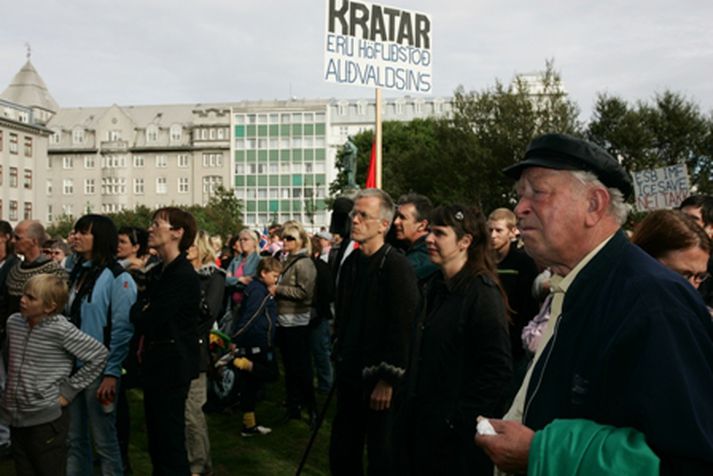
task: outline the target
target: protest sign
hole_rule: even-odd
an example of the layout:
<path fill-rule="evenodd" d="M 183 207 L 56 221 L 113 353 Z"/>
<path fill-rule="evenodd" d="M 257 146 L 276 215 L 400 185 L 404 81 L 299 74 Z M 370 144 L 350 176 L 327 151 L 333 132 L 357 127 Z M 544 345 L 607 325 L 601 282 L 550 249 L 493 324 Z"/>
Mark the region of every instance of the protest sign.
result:
<path fill-rule="evenodd" d="M 361 1 L 339 0 L 326 0 L 327 6 L 325 45 L 324 79 L 329 82 L 425 94 L 432 93 L 432 45 L 431 18 L 427 14 Z"/>
<path fill-rule="evenodd" d="M 659 209 L 669 209 L 678 207 L 683 200 L 689 196 L 690 186 L 686 165 L 682 163 L 666 167 L 635 172 L 633 174 L 636 207 L 637 211 L 649 211 Z"/>

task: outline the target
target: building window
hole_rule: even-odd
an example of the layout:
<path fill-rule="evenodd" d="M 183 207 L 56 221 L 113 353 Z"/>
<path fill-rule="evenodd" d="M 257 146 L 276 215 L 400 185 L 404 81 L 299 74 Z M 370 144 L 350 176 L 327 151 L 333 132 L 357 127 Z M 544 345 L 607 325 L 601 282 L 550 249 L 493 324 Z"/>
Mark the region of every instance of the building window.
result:
<path fill-rule="evenodd" d="M 217 131 L 217 138 L 220 140 L 224 140 L 226 136 L 226 132 L 224 128 L 218 128 Z"/>
<path fill-rule="evenodd" d="M 182 129 L 180 125 L 175 125 L 175 124 L 171 126 L 170 131 L 170 141 L 175 143 L 176 142 L 180 142 L 182 138 Z"/>
<path fill-rule="evenodd" d="M 158 133 L 159 135 L 158 127 L 154 125 L 151 125 L 147 127 L 146 132 L 146 141 L 149 143 L 153 143 L 157 141 L 158 141 Z"/>
<path fill-rule="evenodd" d="M 133 182 L 133 189 L 135 194 L 144 194 L 144 179 L 142 178 L 135 178 Z"/>
<path fill-rule="evenodd" d="M 59 129 L 55 129 L 52 134 L 49 138 L 49 142 L 54 145 L 59 144 L 61 140 L 61 130 Z"/>
<path fill-rule="evenodd" d="M 344 102 L 340 102 L 337 107 L 338 109 L 337 113 L 339 114 L 337 115 L 343 116 L 347 114 L 348 108 L 348 103 Z"/>
<path fill-rule="evenodd" d="M 13 188 L 17 188 L 18 184 L 18 169 L 15 167 L 10 167 L 9 187 Z"/>
<path fill-rule="evenodd" d="M 49 180 L 49 178 L 46 182 L 46 193 L 47 195 L 51 195 L 53 192 L 53 185 L 52 180 Z"/>
<path fill-rule="evenodd" d="M 73 167 L 73 157 L 69 156 L 64 156 L 63 159 L 63 169 L 72 169 Z"/>
<path fill-rule="evenodd" d="M 87 195 L 91 195 L 95 194 L 95 180 L 93 179 L 85 179 L 84 182 L 84 193 Z"/>
<path fill-rule="evenodd" d="M 24 211 L 23 216 L 24 216 L 23 220 L 28 220 L 32 219 L 32 203 L 30 202 L 24 202 Z"/>
<path fill-rule="evenodd" d="M 64 179 L 63 182 L 63 194 L 65 195 L 69 195 L 73 194 L 73 180 L 71 179 Z"/>
<path fill-rule="evenodd" d="M 235 171 L 236 175 L 241 175 L 245 174 L 245 164 L 241 163 L 237 163 L 235 167 L 236 167 Z"/>
<path fill-rule="evenodd" d="M 120 155 L 110 155 L 102 157 L 102 168 L 126 168 L 126 156 Z"/>
<path fill-rule="evenodd" d="M 32 170 L 28 169 L 24 169 L 24 188 L 27 189 L 31 190 L 32 188 Z"/>
<path fill-rule="evenodd" d="M 202 159 L 203 167 L 211 168 L 218 167 L 222 167 L 222 160 L 223 156 L 222 153 L 203 153 Z"/>
<path fill-rule="evenodd" d="M 140 168 L 144 167 L 144 160 L 143 156 L 133 156 L 133 164 L 134 168 Z"/>
<path fill-rule="evenodd" d="M 423 110 L 423 102 L 421 101 L 415 101 L 414 104 L 414 112 L 417 114 L 422 114 Z"/>
<path fill-rule="evenodd" d="M 79 128 L 75 128 L 72 132 L 72 143 L 76 145 L 79 145 L 84 143 L 85 137 L 85 132 L 84 130 Z"/>
<path fill-rule="evenodd" d="M 164 155 L 156 155 L 155 160 L 155 164 L 156 168 L 166 168 L 167 166 L 167 157 Z"/>
<path fill-rule="evenodd" d="M 113 142 L 121 140 L 121 131 L 119 130 L 112 130 L 108 131 L 108 141 Z"/>
<path fill-rule="evenodd" d="M 122 195 L 126 194 L 126 178 L 120 177 L 103 177 L 102 180 L 102 195 Z"/>
<path fill-rule="evenodd" d="M 166 177 L 158 177 L 156 180 L 156 193 L 159 194 L 166 194 L 167 192 L 167 181 Z"/>
<path fill-rule="evenodd" d="M 18 135 L 13 133 L 10 133 L 9 145 L 9 149 L 10 153 L 15 154 L 19 153 L 18 152 Z"/>
<path fill-rule="evenodd" d="M 32 157 L 32 150 L 33 148 L 32 137 L 26 136 L 24 138 L 24 153 L 25 157 Z"/>
<path fill-rule="evenodd" d="M 209 194 L 213 194 L 218 186 L 222 185 L 222 176 L 204 176 L 203 179 L 203 192 Z"/>
<path fill-rule="evenodd" d="M 84 159 L 84 168 L 87 169 L 91 169 L 95 167 L 95 156 L 85 156 Z"/>
<path fill-rule="evenodd" d="M 209 131 L 209 139 L 211 140 L 215 140 L 216 136 L 216 132 L 215 128 L 211 128 Z"/>
<path fill-rule="evenodd" d="M 181 193 L 187 193 L 189 190 L 189 179 L 186 177 L 180 177 L 178 180 L 178 192 Z"/>
<path fill-rule="evenodd" d="M 47 206 L 47 221 L 48 223 L 52 223 L 53 221 L 53 211 L 52 206 L 51 204 Z"/>
<path fill-rule="evenodd" d="M 398 115 L 402 115 L 403 113 L 403 103 L 399 101 L 397 101 L 394 106 L 395 108 L 395 113 Z"/>
<path fill-rule="evenodd" d="M 70 204 L 66 204 L 62 206 L 63 214 L 67 216 L 73 216 L 73 206 Z"/>
<path fill-rule="evenodd" d="M 357 113 L 360 115 L 366 115 L 366 103 L 362 102 L 358 102 L 357 105 Z"/>
<path fill-rule="evenodd" d="M 187 154 L 179 154 L 177 158 L 178 166 L 180 168 L 187 168 L 189 165 L 189 155 Z"/>
<path fill-rule="evenodd" d="M 8 203 L 10 203 L 9 208 L 9 219 L 14 221 L 18 219 L 18 203 L 16 200 L 12 200 Z"/>

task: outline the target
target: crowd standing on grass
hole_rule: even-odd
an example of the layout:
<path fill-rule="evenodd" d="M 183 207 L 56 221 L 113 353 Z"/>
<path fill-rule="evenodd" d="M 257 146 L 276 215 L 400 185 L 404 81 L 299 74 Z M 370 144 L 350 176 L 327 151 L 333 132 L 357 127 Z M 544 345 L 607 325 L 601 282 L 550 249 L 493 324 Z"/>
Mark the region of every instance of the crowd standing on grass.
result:
<path fill-rule="evenodd" d="M 278 353 L 282 363 L 286 393 L 284 424 L 301 420 L 305 433 L 317 433 L 321 424 L 315 391 L 337 400 L 329 448 L 329 471 L 335 475 L 408 475 L 573 474 L 585 467 L 588 474 L 713 474 L 713 290 L 712 279 L 713 197 L 694 195 L 682 202 L 679 210 L 654 210 L 633 227 L 630 240 L 624 231 L 632 185 L 628 172 L 604 150 L 586 141 L 561 134 L 544 134 L 531 142 L 521 161 L 503 171 L 515 181 L 517 206 L 487 211 L 463 204 L 433 205 L 426 196 L 411 192 L 394 200 L 383 190 L 367 189 L 334 199 L 330 227 L 309 235 L 301 222 L 289 221 L 260 231 L 246 228 L 215 237 L 199 229 L 187 211 L 172 206 L 156 210 L 148 227 L 119 227 L 106 216 L 89 214 L 79 218 L 68 237 L 48 237 L 41 222 L 0 223 L 0 455 L 13 455 L 17 475 L 90 475 L 97 465 L 102 475 L 131 474 L 128 388 L 141 388 L 153 475 L 212 475 L 210 435 L 204 412 L 208 408 L 240 410 L 242 437 L 270 438 L 281 431 L 257 420 L 267 383 L 279 380 Z"/>

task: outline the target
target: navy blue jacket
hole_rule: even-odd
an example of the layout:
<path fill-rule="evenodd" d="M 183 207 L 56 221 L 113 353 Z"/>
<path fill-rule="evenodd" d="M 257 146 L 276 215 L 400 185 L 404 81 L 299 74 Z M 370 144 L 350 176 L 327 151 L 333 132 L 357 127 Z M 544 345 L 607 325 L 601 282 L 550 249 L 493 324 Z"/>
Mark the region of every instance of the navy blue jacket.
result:
<path fill-rule="evenodd" d="M 276 329 L 277 315 L 277 308 L 275 300 L 269 293 L 264 283 L 258 279 L 254 279 L 244 290 L 245 296 L 241 305 L 238 317 L 234 325 L 233 340 L 238 347 L 259 347 L 264 349 L 273 347 Z"/>
<path fill-rule="evenodd" d="M 557 418 L 583 418 L 618 427 L 633 427 L 644 434 L 649 445 L 660 458 L 662 474 L 713 474 L 713 322 L 701 298 L 692 286 L 629 242 L 622 232 L 618 232 L 579 274 L 566 293 L 562 313 L 555 327 L 555 332 L 534 369 L 528 390 L 523 421 L 530 429 L 539 430 Z"/>

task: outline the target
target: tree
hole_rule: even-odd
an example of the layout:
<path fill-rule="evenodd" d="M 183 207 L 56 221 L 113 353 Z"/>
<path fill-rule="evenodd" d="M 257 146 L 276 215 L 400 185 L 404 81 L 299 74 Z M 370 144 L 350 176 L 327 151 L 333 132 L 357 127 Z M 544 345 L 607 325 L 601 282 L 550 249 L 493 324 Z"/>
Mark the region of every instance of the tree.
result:
<path fill-rule="evenodd" d="M 701 193 L 713 193 L 712 173 L 713 169 L 713 148 L 713 121 L 702 114 L 698 105 L 679 94 L 667 90 L 662 93 L 656 94 L 650 103 L 640 101 L 633 105 L 618 97 L 599 95 L 596 102 L 593 118 L 588 127 L 587 134 L 588 138 L 605 148 L 613 155 L 619 159 L 630 172 L 683 163 L 687 166 L 692 185 Z"/>
<path fill-rule="evenodd" d="M 242 222 L 242 206 L 240 200 L 236 198 L 233 191 L 222 186 L 218 186 L 205 206 L 194 205 L 186 209 L 195 216 L 199 229 L 207 230 L 211 235 L 220 235 L 224 236 L 236 234 L 243 227 Z"/>

